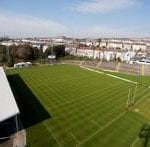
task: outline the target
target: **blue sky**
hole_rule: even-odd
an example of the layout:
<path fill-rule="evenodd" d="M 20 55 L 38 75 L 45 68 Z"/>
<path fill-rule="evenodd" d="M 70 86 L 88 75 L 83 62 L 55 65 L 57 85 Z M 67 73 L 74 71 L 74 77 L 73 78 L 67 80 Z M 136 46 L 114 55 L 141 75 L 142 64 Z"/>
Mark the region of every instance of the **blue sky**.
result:
<path fill-rule="evenodd" d="M 150 37 L 150 21 L 149 17 L 150 11 L 150 0 L 1 0 L 0 5 L 0 36 L 7 35 L 13 37 L 34 37 L 36 36 L 47 37 L 63 35 L 71 37 L 126 37 Z"/>

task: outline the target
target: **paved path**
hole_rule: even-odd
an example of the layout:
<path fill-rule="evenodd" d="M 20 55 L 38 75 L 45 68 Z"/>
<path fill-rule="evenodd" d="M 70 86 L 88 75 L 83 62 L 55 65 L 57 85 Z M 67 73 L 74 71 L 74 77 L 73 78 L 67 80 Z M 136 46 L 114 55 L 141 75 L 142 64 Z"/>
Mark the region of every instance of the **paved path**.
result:
<path fill-rule="evenodd" d="M 13 147 L 25 147 L 26 145 L 26 131 L 24 130 L 22 130 L 12 136 L 14 137 L 13 143 Z"/>

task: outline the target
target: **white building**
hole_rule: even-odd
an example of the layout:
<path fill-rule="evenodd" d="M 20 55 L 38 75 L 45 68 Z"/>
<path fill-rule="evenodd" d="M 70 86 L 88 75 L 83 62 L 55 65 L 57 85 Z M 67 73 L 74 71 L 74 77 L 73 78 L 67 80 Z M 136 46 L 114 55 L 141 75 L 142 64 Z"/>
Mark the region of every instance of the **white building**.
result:
<path fill-rule="evenodd" d="M 49 45 L 43 45 L 42 49 L 43 47 L 43 52 L 45 52 L 49 47 Z"/>
<path fill-rule="evenodd" d="M 132 48 L 135 52 L 136 51 L 140 50 L 145 51 L 147 48 L 146 44 L 132 44 Z"/>
<path fill-rule="evenodd" d="M 66 50 L 65 48 L 66 52 L 70 54 L 70 55 L 82 57 L 94 58 L 95 59 L 97 58 L 102 60 L 103 59 L 107 61 L 109 61 L 119 58 L 122 60 L 120 61 L 128 62 L 135 57 L 136 53 L 135 51 L 114 51 L 116 50 L 108 51 L 95 50 L 88 48 L 82 48 L 78 49 L 74 48 L 66 48 Z"/>
<path fill-rule="evenodd" d="M 108 42 L 107 45 L 108 48 L 123 48 L 123 43 L 121 42 Z"/>
<path fill-rule="evenodd" d="M 107 46 L 107 42 L 100 42 L 100 47 L 104 47 L 105 46 L 106 47 Z"/>
<path fill-rule="evenodd" d="M 132 46 L 132 44 L 130 43 L 123 43 L 123 49 L 131 50 Z"/>

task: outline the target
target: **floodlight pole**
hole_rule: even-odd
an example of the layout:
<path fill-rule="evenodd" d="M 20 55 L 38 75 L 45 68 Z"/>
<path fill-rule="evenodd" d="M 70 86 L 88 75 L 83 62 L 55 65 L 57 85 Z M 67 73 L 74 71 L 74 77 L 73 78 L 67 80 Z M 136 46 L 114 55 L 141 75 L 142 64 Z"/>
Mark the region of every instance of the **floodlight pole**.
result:
<path fill-rule="evenodd" d="M 51 49 L 51 55 L 53 55 L 53 48 L 54 46 L 52 42 Z"/>
<path fill-rule="evenodd" d="M 7 54 L 8 58 L 8 64 L 10 61 L 10 51 L 8 45 L 6 48 L 7 49 L 7 53 L 8 55 Z"/>

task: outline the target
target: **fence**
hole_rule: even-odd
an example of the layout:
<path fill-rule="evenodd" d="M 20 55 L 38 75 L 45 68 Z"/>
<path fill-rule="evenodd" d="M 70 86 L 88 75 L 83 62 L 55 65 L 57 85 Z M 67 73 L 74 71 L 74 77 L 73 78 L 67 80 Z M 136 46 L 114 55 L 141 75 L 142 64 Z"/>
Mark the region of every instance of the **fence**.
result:
<path fill-rule="evenodd" d="M 98 61 L 94 60 L 96 61 L 80 60 L 82 61 L 78 60 L 64 60 L 66 61 L 62 61 L 62 63 L 69 64 L 73 64 L 80 65 L 88 67 L 100 69 L 105 70 L 110 70 L 114 71 L 127 73 L 131 74 L 142 75 L 146 75 L 150 76 L 150 65 L 138 64 L 131 64 L 119 62 L 106 62 Z"/>

